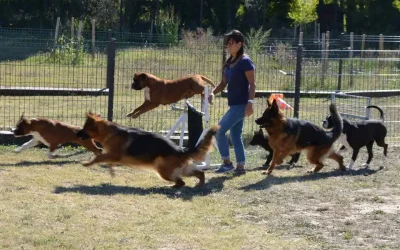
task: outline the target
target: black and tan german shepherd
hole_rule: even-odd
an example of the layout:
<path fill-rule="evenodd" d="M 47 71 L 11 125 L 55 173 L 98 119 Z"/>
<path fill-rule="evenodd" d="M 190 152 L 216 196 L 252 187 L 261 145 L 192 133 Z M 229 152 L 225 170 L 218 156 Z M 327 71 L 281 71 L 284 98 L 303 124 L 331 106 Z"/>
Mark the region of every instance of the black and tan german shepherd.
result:
<path fill-rule="evenodd" d="M 167 138 L 161 135 L 135 128 L 126 127 L 103 119 L 98 115 L 93 114 L 89 112 L 85 123 L 82 130 L 76 134 L 82 139 L 91 138 L 103 146 L 106 152 L 101 155 L 99 155 L 83 165 L 88 166 L 99 163 L 104 163 L 109 164 L 110 172 L 113 176 L 113 165 L 122 165 L 147 169 L 155 171 L 161 178 L 175 183 L 174 187 L 178 188 L 184 186 L 185 183 L 180 176 L 194 176 L 198 178 L 200 186 L 204 184 L 205 180 L 204 172 L 198 169 L 196 165 L 192 164 L 193 161 L 202 161 L 206 155 L 212 148 L 212 139 L 219 127 L 217 126 L 212 127 L 208 130 L 203 139 L 196 147 L 183 149 Z"/>
<path fill-rule="evenodd" d="M 264 174 L 271 174 L 276 165 L 281 164 L 284 158 L 288 155 L 297 153 L 307 149 L 307 159 L 310 163 L 315 165 L 311 172 L 317 172 L 324 167 L 323 160 L 327 157 L 333 159 L 338 163 L 341 170 L 345 170 L 343 163 L 343 157 L 335 152 L 332 147 L 333 144 L 338 138 L 342 132 L 343 126 L 341 117 L 336 108 L 335 104 L 331 104 L 329 108 L 334 124 L 332 131 L 326 131 L 320 127 L 308 121 L 295 119 L 288 119 L 281 113 L 275 100 L 271 104 L 268 100 L 268 106 L 261 117 L 256 119 L 256 123 L 267 130 L 269 137 L 269 144 L 274 151 L 271 164 Z"/>

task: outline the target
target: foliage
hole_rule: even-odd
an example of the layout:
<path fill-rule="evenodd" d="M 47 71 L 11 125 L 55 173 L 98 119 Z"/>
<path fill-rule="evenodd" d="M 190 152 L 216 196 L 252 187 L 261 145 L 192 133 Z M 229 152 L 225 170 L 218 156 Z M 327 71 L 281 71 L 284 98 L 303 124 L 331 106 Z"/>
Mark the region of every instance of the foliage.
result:
<path fill-rule="evenodd" d="M 292 0 L 291 4 L 290 5 L 290 10 L 288 14 L 289 18 L 291 18 L 297 24 L 306 24 L 314 21 L 317 20 L 318 16 L 316 12 L 317 4 L 318 4 L 318 0 Z"/>
<path fill-rule="evenodd" d="M 82 63 L 83 61 L 84 54 L 83 43 L 83 38 L 79 39 L 81 40 L 71 39 L 68 38 L 64 35 L 62 35 L 58 38 L 56 46 L 51 50 L 50 55 L 48 59 L 51 62 L 55 62 L 63 64 L 67 64 L 78 65 Z"/>
<path fill-rule="evenodd" d="M 172 0 L 137 0 L 133 1 L 123 0 L 44 0 L 38 1 L 0 0 L 0 27 L 37 28 L 55 28 L 57 17 L 60 17 L 61 22 L 64 26 L 73 16 L 77 20 L 82 20 L 85 32 L 91 27 L 91 20 L 96 18 L 96 29 L 101 30 L 108 29 L 147 33 L 155 22 L 164 18 L 165 13 L 169 13 L 169 8 L 173 7 L 174 11 L 173 17 L 179 17 L 179 21 L 173 26 L 172 30 L 177 33 L 180 28 L 194 30 L 198 27 L 205 28 L 212 28 L 216 34 L 221 34 L 235 27 L 245 33 L 254 28 L 264 27 L 272 30 L 273 35 L 292 34 L 287 32 L 293 24 L 304 24 L 318 19 L 321 25 L 321 31 L 339 29 L 338 33 L 346 30 L 350 32 L 372 34 L 398 35 L 400 31 L 400 23 L 398 19 L 400 12 L 400 0 L 382 0 L 378 1 L 364 0 L 229 0 L 208 0 L 194 1 Z M 167 32 L 168 28 L 160 27 L 160 32 Z M 161 21 L 160 26 L 165 25 Z M 334 6 L 339 2 L 339 6 Z"/>
<path fill-rule="evenodd" d="M 185 48 L 194 49 L 208 49 L 209 51 L 210 47 L 214 49 L 216 48 L 211 46 L 214 44 L 216 45 L 218 44 L 218 40 L 212 35 L 214 31 L 210 28 L 206 29 L 198 28 L 195 31 L 185 30 L 182 31 L 182 43 Z"/>
<path fill-rule="evenodd" d="M 263 27 L 260 27 L 258 30 L 251 28 L 249 33 L 246 34 L 246 41 L 247 45 L 252 53 L 260 53 L 263 49 L 263 47 L 267 41 L 269 36 L 270 36 L 271 30 L 263 31 Z"/>
<path fill-rule="evenodd" d="M 156 19 L 155 26 L 156 32 L 158 35 L 158 42 L 165 44 L 176 44 L 178 40 L 179 29 L 180 19 L 175 13 L 174 7 L 173 6 L 169 6 L 166 10 L 160 9 L 158 17 Z"/>
<path fill-rule="evenodd" d="M 394 0 L 393 2 L 393 6 L 399 10 L 400 10 L 400 0 Z"/>

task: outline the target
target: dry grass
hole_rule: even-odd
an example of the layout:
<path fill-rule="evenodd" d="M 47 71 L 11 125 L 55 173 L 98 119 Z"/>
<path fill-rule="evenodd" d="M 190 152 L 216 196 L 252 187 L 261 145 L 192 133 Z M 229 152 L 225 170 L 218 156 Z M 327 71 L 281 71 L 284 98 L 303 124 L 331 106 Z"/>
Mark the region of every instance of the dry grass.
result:
<path fill-rule="evenodd" d="M 186 179 L 188 186 L 178 190 L 169 188 L 167 183 L 151 173 L 120 167 L 116 168 L 116 177 L 111 179 L 107 169 L 99 166 L 89 169 L 82 167 L 80 162 L 88 159 L 92 154 L 71 148 L 65 148 L 59 153 L 62 157 L 48 161 L 42 148 L 31 149 L 16 155 L 12 150 L 16 148 L 1 146 L 2 160 L 0 164 L 0 249 L 7 249 L 304 249 L 400 249 L 399 190 L 400 185 L 399 172 L 400 168 L 398 148 L 390 147 L 388 160 L 382 160 L 380 148 L 374 148 L 376 157 L 370 170 L 358 170 L 345 173 L 340 173 L 334 163 L 329 161 L 321 173 L 310 175 L 305 172 L 308 168 L 303 155 L 300 162 L 302 166 L 289 170 L 283 167 L 277 169 L 268 179 L 255 169 L 265 161 L 263 150 L 247 147 L 248 173 L 244 176 L 218 175 L 208 171 L 206 175 L 206 185 L 202 188 L 194 188 L 195 179 Z M 366 158 L 365 149 L 360 155 L 355 168 L 357 169 Z M 217 152 L 212 152 L 213 162 L 217 161 Z"/>

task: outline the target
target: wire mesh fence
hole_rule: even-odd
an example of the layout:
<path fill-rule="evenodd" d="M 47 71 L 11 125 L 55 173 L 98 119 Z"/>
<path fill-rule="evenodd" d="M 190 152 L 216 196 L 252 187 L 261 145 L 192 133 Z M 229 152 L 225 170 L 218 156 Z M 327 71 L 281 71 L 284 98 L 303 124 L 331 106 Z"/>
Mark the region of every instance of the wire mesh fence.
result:
<path fill-rule="evenodd" d="M 183 107 L 184 101 L 174 105 L 161 106 L 134 119 L 126 118 L 125 115 L 144 101 L 144 92 L 131 89 L 133 75 L 137 72 L 147 72 L 161 78 L 174 79 L 190 74 L 202 74 L 213 80 L 215 84 L 219 84 L 224 56 L 221 38 L 201 42 L 182 40 L 173 45 L 139 41 L 129 42 L 117 41 L 113 71 L 113 92 L 109 92 L 109 63 L 107 47 L 109 41 L 102 42 L 98 41 L 94 50 L 89 44 L 68 43 L 55 47 L 50 43 L 43 43 L 31 52 L 32 47 L 19 43 L 7 43 L 0 38 L 0 51 L 12 51 L 13 58 L 0 58 L 0 130 L 8 130 L 14 126 L 22 113 L 29 117 L 47 117 L 78 125 L 83 124 L 86 111 L 96 112 L 107 118 L 110 114 L 110 103 L 113 121 L 125 125 L 137 127 L 160 133 L 167 133 L 183 112 L 175 107 Z M 400 120 L 398 109 L 400 105 L 400 51 L 358 50 L 309 50 L 306 45 L 301 51 L 300 58 L 296 55 L 296 47 L 277 40 L 257 51 L 250 47 L 245 49 L 256 65 L 257 100 L 254 109 L 256 113 L 245 121 L 245 137 L 250 137 L 253 131 L 258 130 L 253 118 L 260 116 L 265 109 L 266 99 L 271 93 L 284 93 L 286 102 L 298 109 L 298 118 L 305 119 L 320 124 L 327 114 L 331 94 L 340 91 L 348 94 L 371 97 L 371 104 L 380 106 L 385 111 L 385 119 L 389 132 L 388 136 L 390 141 L 400 143 L 400 130 L 396 127 Z M 228 108 L 226 94 L 222 93 L 217 95 L 215 103 L 210 108 L 210 123 L 215 125 Z M 201 109 L 200 95 L 189 100 L 197 109 Z M 293 117 L 296 112 L 290 109 L 283 112 L 289 117 Z M 370 117 L 379 119 L 379 115 L 372 111 Z M 338 103 L 340 109 L 345 109 L 346 103 Z M 361 112 L 365 105 L 358 104 L 361 108 L 356 112 Z M 297 97 L 300 105 L 294 106 Z M 301 70 L 296 66 L 299 59 Z M 296 97 L 295 87 L 300 90 Z M 31 38 L 31 42 L 35 45 L 35 39 Z M 296 75 L 301 78 L 296 82 Z"/>

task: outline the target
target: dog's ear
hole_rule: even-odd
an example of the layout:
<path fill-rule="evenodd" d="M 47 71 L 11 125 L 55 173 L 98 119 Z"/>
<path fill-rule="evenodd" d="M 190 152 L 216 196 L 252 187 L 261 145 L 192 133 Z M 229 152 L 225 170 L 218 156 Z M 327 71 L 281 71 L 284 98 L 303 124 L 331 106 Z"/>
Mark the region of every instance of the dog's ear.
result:
<path fill-rule="evenodd" d="M 146 73 L 141 73 L 137 74 L 137 76 L 140 81 L 147 81 L 148 76 L 147 75 Z"/>
<path fill-rule="evenodd" d="M 271 106 L 271 110 L 277 113 L 279 112 L 279 109 L 276 99 L 274 99 Z"/>
<path fill-rule="evenodd" d="M 91 110 L 90 110 L 86 113 L 86 117 L 89 118 L 93 118 L 93 116 L 95 116 L 94 112 L 93 114 Z"/>
<path fill-rule="evenodd" d="M 267 100 L 267 108 L 271 107 L 271 104 L 268 98 Z"/>

